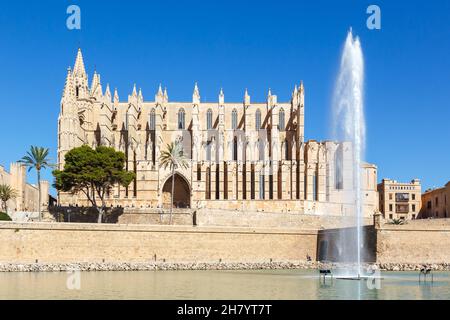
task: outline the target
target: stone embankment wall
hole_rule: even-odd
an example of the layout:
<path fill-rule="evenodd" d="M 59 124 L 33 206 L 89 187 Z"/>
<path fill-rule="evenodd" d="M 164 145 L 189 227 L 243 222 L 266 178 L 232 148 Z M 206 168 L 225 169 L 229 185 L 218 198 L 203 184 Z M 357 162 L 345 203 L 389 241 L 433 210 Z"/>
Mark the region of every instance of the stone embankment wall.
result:
<path fill-rule="evenodd" d="M 417 220 L 409 221 L 403 225 L 394 225 L 384 224 L 376 231 L 376 259 L 378 263 L 383 264 L 393 263 L 398 264 L 446 264 L 450 263 L 450 219 L 428 219 L 426 220 Z"/>
<path fill-rule="evenodd" d="M 6 222 L 0 224 L 0 263 L 37 263 L 122 262 L 247 262 L 290 261 L 305 261 L 308 254 L 315 261 L 317 231 L 310 230 L 214 227 L 112 225 L 53 223 L 16 223 Z"/>
<path fill-rule="evenodd" d="M 304 216 L 297 219 L 306 219 L 302 223 L 303 228 L 280 228 L 192 226 L 159 226 L 143 225 L 52 223 L 22 223 L 4 222 L 0 223 L 0 264 L 100 263 L 106 264 L 137 263 L 154 264 L 166 263 L 173 264 L 198 263 L 234 265 L 236 263 L 248 263 L 252 266 L 267 263 L 305 261 L 308 255 L 315 262 L 324 252 L 320 251 L 321 241 L 328 241 L 327 249 L 328 257 L 332 257 L 334 248 L 333 242 L 339 230 L 330 228 L 325 224 L 320 224 L 317 219 L 309 221 Z M 416 270 L 424 264 L 433 264 L 448 269 L 450 265 L 450 219 L 408 221 L 405 225 L 376 224 L 376 228 L 371 226 L 365 227 L 370 239 L 367 248 L 373 248 L 373 256 L 365 261 L 376 262 L 382 269 L 393 270 Z"/>

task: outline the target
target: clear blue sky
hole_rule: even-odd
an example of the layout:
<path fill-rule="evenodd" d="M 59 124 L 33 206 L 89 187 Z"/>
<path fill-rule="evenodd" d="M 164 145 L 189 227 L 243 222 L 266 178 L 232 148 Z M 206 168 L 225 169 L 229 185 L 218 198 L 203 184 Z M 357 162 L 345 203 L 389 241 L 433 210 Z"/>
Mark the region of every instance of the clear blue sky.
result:
<path fill-rule="evenodd" d="M 280 100 L 288 100 L 295 84 L 303 80 L 306 88 L 306 138 L 320 140 L 329 138 L 330 102 L 342 47 L 349 26 L 361 38 L 366 64 L 366 111 L 368 143 L 366 160 L 379 166 L 379 179 L 386 177 L 407 181 L 416 177 L 421 179 L 425 188 L 442 185 L 450 179 L 450 1 L 282 1 L 136 1 L 58 1 L 2 1 L 0 5 L 0 98 L 2 137 L 0 145 L 0 163 L 7 167 L 22 156 L 31 145 L 50 147 L 52 159 L 56 159 L 58 111 L 67 67 L 73 64 L 78 46 L 82 47 L 88 72 L 91 78 L 95 67 L 102 76 L 102 82 L 118 88 L 122 100 L 131 92 L 133 83 L 143 88 L 144 98 L 151 100 L 160 82 L 167 86 L 170 100 L 190 101 L 194 82 L 198 81 L 203 100 L 215 101 L 220 87 L 224 88 L 226 101 L 241 101 L 246 86 L 254 101 L 264 101 L 269 86 Z M 66 8 L 71 4 L 79 4 L 82 12 L 82 31 L 69 31 L 66 27 Z M 366 28 L 366 7 L 371 4 L 379 4 L 382 14 L 382 29 L 371 31 Z M 36 175 L 30 174 L 29 180 L 34 183 Z M 52 180 L 48 170 L 43 177 Z"/>

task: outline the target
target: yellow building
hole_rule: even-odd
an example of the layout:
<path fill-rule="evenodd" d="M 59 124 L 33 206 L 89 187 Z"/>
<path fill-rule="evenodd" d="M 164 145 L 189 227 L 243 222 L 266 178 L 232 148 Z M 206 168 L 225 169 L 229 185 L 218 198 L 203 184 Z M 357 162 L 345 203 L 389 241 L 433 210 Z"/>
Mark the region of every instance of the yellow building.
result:
<path fill-rule="evenodd" d="M 450 218 L 450 181 L 444 187 L 436 189 L 428 190 L 422 195 L 422 208 L 420 212 L 420 218 Z"/>
<path fill-rule="evenodd" d="M 385 219 L 417 219 L 421 206 L 421 185 L 419 179 L 415 179 L 408 183 L 401 183 L 394 180 L 387 179 L 383 179 L 379 185 L 378 183 L 379 200 L 380 202 L 379 207 Z"/>
<path fill-rule="evenodd" d="M 204 208 L 242 210 L 291 211 L 321 214 L 350 215 L 354 210 L 352 167 L 352 147 L 349 142 L 329 142 L 305 141 L 304 130 L 305 108 L 305 90 L 303 84 L 294 87 L 290 102 L 280 102 L 270 89 L 265 102 L 252 102 L 247 89 L 241 102 L 226 102 L 224 93 L 221 89 L 216 102 L 202 102 L 199 87 L 195 84 L 191 102 L 169 102 L 168 92 L 160 86 L 152 102 L 145 100 L 141 89 L 134 88 L 125 101 L 120 101 L 117 89 L 112 93 L 108 84 L 104 91 L 100 75 L 95 73 L 89 86 L 82 54 L 79 49 L 73 70 L 68 69 L 58 122 L 58 162 L 61 169 L 64 165 L 64 155 L 72 148 L 87 144 L 93 147 L 101 145 L 110 146 L 125 153 L 127 159 L 126 169 L 136 172 L 136 179 L 128 188 L 116 187 L 109 196 L 108 205 L 152 209 L 168 207 L 170 203 L 171 172 L 159 167 L 159 153 L 172 141 L 180 141 L 189 160 L 189 168 L 177 170 L 175 178 L 176 184 L 174 204 L 177 208 Z M 362 170 L 366 215 L 370 216 L 379 208 L 376 186 L 378 169 L 374 165 L 364 164 Z M 83 196 L 60 193 L 59 200 L 60 205 L 89 205 Z"/>
<path fill-rule="evenodd" d="M 21 212 L 38 212 L 39 194 L 37 186 L 27 183 L 26 176 L 27 169 L 22 163 L 12 163 L 10 166 L 10 172 L 6 171 L 4 167 L 0 165 L 0 184 L 5 184 L 10 186 L 15 190 L 17 195 L 14 199 L 10 199 L 7 203 L 8 213 Z M 41 180 L 41 196 L 42 202 L 41 207 L 44 208 L 49 205 L 49 185 L 48 181 Z M 0 211 L 4 208 L 0 208 Z"/>

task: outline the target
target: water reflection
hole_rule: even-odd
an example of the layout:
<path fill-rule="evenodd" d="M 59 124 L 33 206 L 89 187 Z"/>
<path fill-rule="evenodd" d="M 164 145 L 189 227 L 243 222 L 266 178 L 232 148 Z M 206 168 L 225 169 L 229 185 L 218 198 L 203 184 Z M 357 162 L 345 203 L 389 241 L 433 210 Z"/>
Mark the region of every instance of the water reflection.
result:
<path fill-rule="evenodd" d="M 369 299 L 450 299 L 450 272 L 434 273 L 434 282 L 419 283 L 417 274 L 413 272 L 394 272 L 382 273 L 382 279 L 378 290 L 373 284 L 368 286 L 366 280 L 355 281 L 328 278 L 324 281 L 315 270 L 260 270 L 256 271 L 154 271 L 132 272 L 80 272 L 81 290 L 67 290 L 68 273 L 0 273 L 0 299 L 221 299 Z"/>

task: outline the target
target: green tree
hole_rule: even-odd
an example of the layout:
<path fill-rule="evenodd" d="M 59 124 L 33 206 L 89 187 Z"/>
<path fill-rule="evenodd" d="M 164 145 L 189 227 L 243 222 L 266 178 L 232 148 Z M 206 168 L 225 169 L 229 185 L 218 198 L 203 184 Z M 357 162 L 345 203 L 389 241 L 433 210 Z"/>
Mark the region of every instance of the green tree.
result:
<path fill-rule="evenodd" d="M 106 203 L 105 198 L 113 186 L 118 185 L 127 187 L 135 177 L 135 173 L 124 170 L 124 166 L 126 158 L 123 152 L 116 152 L 113 148 L 102 146 L 97 147 L 95 150 L 85 144 L 68 152 L 65 156 L 65 164 L 63 170 L 54 170 L 55 182 L 54 186 L 58 191 L 76 193 L 82 192 L 98 213 L 98 223 L 102 223 L 104 215 L 106 211 Z"/>
<path fill-rule="evenodd" d="M 182 145 L 177 141 L 167 144 L 167 149 L 161 152 L 159 159 L 161 167 L 165 169 L 170 168 L 172 175 L 172 187 L 170 209 L 170 224 L 172 224 L 173 201 L 174 195 L 175 171 L 179 168 L 184 168 L 184 169 L 188 167 L 188 163 L 187 159 L 184 155 Z"/>
<path fill-rule="evenodd" d="M 29 168 L 28 171 L 30 171 L 34 168 L 37 172 L 38 192 L 38 204 L 39 220 L 41 220 L 41 183 L 40 185 L 41 177 L 41 170 L 54 166 L 48 162 L 51 160 L 48 158 L 49 150 L 50 149 L 41 147 L 31 146 L 30 151 L 27 152 L 27 155 L 22 158 L 19 162 L 24 164 Z"/>
<path fill-rule="evenodd" d="M 6 213 L 7 213 L 7 201 L 8 201 L 17 197 L 18 195 L 17 191 L 10 186 L 5 184 L 0 184 L 0 200 L 1 200 Z"/>

